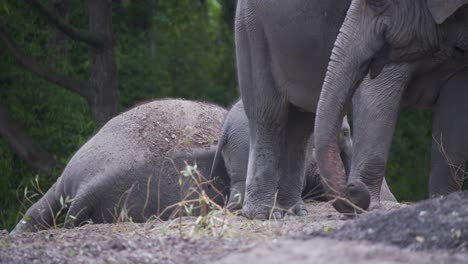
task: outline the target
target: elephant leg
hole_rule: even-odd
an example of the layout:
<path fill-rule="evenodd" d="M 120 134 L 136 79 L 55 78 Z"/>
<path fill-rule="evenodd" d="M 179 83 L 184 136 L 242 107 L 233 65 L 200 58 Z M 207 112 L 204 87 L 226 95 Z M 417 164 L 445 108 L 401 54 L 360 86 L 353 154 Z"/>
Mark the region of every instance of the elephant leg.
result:
<path fill-rule="evenodd" d="M 77 195 L 72 202 L 65 218 L 64 228 L 71 228 L 78 227 L 87 221 L 90 220 L 92 210 L 91 203 L 89 203 L 87 199 L 80 195 Z"/>
<path fill-rule="evenodd" d="M 346 197 L 355 204 L 364 204 L 359 202 L 368 199 L 368 196 L 361 196 L 367 192 L 362 191 L 362 182 L 367 187 L 370 195 L 370 209 L 380 208 L 380 193 L 383 179 L 384 179 L 386 166 L 393 135 L 397 120 L 401 98 L 411 71 L 406 64 L 398 66 L 390 66 L 386 67 L 379 77 L 374 79 L 365 78 L 356 92 L 353 98 L 353 158 L 350 178 L 348 182 L 348 186 Z M 341 211 L 355 212 L 353 210 L 334 207 Z"/>
<path fill-rule="evenodd" d="M 243 214 L 249 218 L 265 219 L 269 217 L 275 202 L 275 198 L 281 171 L 280 156 L 285 150 L 285 128 L 287 120 L 288 104 L 285 97 L 281 95 L 272 73 L 271 60 L 265 34 L 261 24 L 255 14 L 242 14 L 245 10 L 238 10 L 236 28 L 236 52 L 239 86 L 246 114 L 249 121 L 250 146 L 244 203 L 243 208 Z M 248 21 L 243 21 L 244 17 L 249 17 Z M 280 217 L 279 213 L 275 213 L 274 217 Z"/>
<path fill-rule="evenodd" d="M 380 195 L 380 200 L 383 201 L 397 202 L 396 198 L 395 197 L 391 191 L 385 179 L 385 177 L 382 182 L 382 185 Z"/>
<path fill-rule="evenodd" d="M 242 209 L 243 202 L 245 193 L 245 180 L 235 182 L 231 181 L 231 185 L 229 198 L 227 208 L 230 210 L 238 210 Z"/>
<path fill-rule="evenodd" d="M 290 108 L 286 130 L 286 151 L 283 156 L 283 162 L 286 162 L 286 166 L 282 167 L 288 169 L 280 175 L 278 187 L 278 204 L 280 208 L 299 216 L 305 216 L 307 213 L 301 195 L 303 189 L 305 178 L 305 161 L 308 141 L 313 131 L 315 115 L 316 114 L 299 111 L 291 106 Z"/>
<path fill-rule="evenodd" d="M 275 203 L 275 199 L 278 187 L 278 182 L 284 166 L 280 158 L 280 153 L 285 153 L 285 140 L 284 129 L 280 128 L 286 124 L 265 123 L 269 119 L 251 121 L 250 128 L 250 148 L 244 201 L 243 206 L 243 213 L 247 218 L 266 219 L 271 216 L 272 208 Z M 274 217 L 279 218 L 280 214 L 275 214 Z"/>
<path fill-rule="evenodd" d="M 433 112 L 433 124 L 432 131 L 433 135 L 431 159 L 431 167 L 429 179 L 429 192 L 430 196 L 445 195 L 455 191 L 461 191 L 465 174 L 465 163 L 468 157 L 468 139 L 467 135 L 468 127 L 468 89 L 467 85 L 468 81 L 468 69 L 458 73 L 449 80 L 444 86 L 441 91 Z"/>

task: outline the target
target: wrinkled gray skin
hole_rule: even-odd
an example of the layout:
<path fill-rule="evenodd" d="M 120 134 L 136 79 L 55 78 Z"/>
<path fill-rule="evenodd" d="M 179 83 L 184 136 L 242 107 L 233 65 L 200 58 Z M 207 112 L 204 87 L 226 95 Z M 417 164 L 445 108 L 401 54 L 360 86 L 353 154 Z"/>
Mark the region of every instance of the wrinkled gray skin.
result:
<path fill-rule="evenodd" d="M 353 201 L 356 197 L 371 196 L 371 208 L 379 208 L 379 187 L 384 177 L 391 142 L 400 106 L 408 106 L 430 108 L 433 112 L 432 132 L 433 136 L 429 190 L 431 196 L 442 195 L 461 190 L 465 163 L 468 158 L 468 138 L 466 134 L 468 130 L 468 57 L 465 53 L 468 49 L 468 0 L 353 0 L 335 44 L 324 83 L 317 111 L 315 138 L 318 164 L 321 172 L 336 193 L 342 195 Z M 342 179 L 341 164 L 338 144 L 336 139 L 340 131 L 339 125 L 353 94 L 353 124 L 354 144 L 350 180 L 347 187 Z M 340 201 L 333 204 L 339 212 L 346 212 L 351 209 Z M 367 187 L 356 190 L 363 182 Z M 357 203 L 363 208 L 367 208 L 367 204 Z"/>
<path fill-rule="evenodd" d="M 315 117 L 315 112 L 327 66 L 333 45 L 348 8 L 350 1 L 346 0 L 323 1 L 317 0 L 290 0 L 286 1 L 238 0 L 235 25 L 235 39 L 239 87 L 249 124 L 250 146 L 243 214 L 249 218 L 266 219 L 270 214 L 271 209 L 274 204 L 297 215 L 307 215 L 301 196 L 303 185 L 307 142 L 313 132 Z M 272 217 L 279 218 L 283 215 L 276 210 Z M 336 130 L 342 126 L 337 124 Z"/>
<path fill-rule="evenodd" d="M 241 209 L 245 190 L 249 149 L 249 137 L 248 120 L 244 110 L 243 102 L 239 100 L 229 110 L 224 119 L 219 138 L 216 156 L 215 157 L 212 170 L 223 171 L 217 168 L 218 164 L 226 167 L 229 178 L 224 181 L 230 181 L 230 195 L 228 201 L 228 208 L 234 210 Z M 311 138 L 307 143 L 305 179 L 302 195 L 303 199 L 313 199 L 322 198 L 325 192 L 316 163 L 313 148 L 314 141 Z M 348 175 L 349 169 L 351 164 L 352 156 L 352 140 L 350 127 L 346 116 L 342 122 L 339 140 L 340 154 L 344 164 L 345 174 Z M 390 201 L 396 201 L 385 180 L 382 184 L 381 200 Z M 216 176 L 213 172 L 211 177 Z"/>
<path fill-rule="evenodd" d="M 277 205 L 290 209 L 298 215 L 306 214 L 301 197 L 302 180 L 300 176 L 305 168 L 304 161 L 305 143 L 314 130 L 315 112 L 320 111 L 322 117 L 315 124 L 322 128 L 315 133 L 320 170 L 328 181 L 332 194 L 344 195 L 363 208 L 368 208 L 371 197 L 374 204 L 378 204 L 379 191 L 395 121 L 403 87 L 410 86 L 403 102 L 409 105 L 435 106 L 434 101 L 446 80 L 460 69 L 463 59 L 455 64 L 438 65 L 467 47 L 462 25 L 467 16 L 450 17 L 443 25 L 438 25 L 437 38 L 433 38 L 433 25 L 440 23 L 445 14 L 451 14 L 455 6 L 467 0 L 354 0 L 354 8 L 349 11 L 357 17 L 349 17 L 344 21 L 351 0 L 319 1 L 315 0 L 264 1 L 260 0 L 239 0 L 236 14 L 235 33 L 238 76 L 241 95 L 249 121 L 250 137 L 249 162 L 243 211 L 246 216 L 263 219 L 268 216 L 278 188 Z M 358 113 L 357 127 L 359 131 L 355 136 L 354 159 L 350 177 L 352 181 L 346 190 L 342 162 L 339 158 L 340 151 L 337 143 L 341 120 L 351 104 L 350 98 L 367 71 L 373 57 L 372 75 L 377 78 L 363 82 L 360 93 L 374 96 L 357 96 L 359 104 L 353 111 Z M 418 59 L 421 52 L 428 53 L 442 47 L 436 58 L 428 58 L 420 64 L 417 71 L 412 71 L 414 64 L 402 63 L 395 65 L 396 69 L 386 68 L 378 75 L 386 63 L 400 59 Z M 459 188 L 458 172 L 454 181 L 431 176 L 431 195 Z M 401 8 L 388 8 L 395 14 L 377 16 L 375 11 L 368 11 L 367 1 L 375 8 L 387 7 L 390 2 Z M 438 105 L 437 113 L 453 111 L 450 119 L 463 129 L 465 122 L 457 112 Z M 427 7 L 417 8 L 410 6 L 425 3 L 441 6 L 432 10 L 439 22 L 435 22 Z M 389 27 L 374 27 L 392 16 L 397 17 Z M 386 37 L 394 48 L 383 49 L 383 32 L 388 32 Z M 328 90 L 322 94 L 321 107 L 316 109 L 323 83 Z M 448 168 L 433 161 L 431 174 L 435 173 L 434 168 Z M 434 121 L 434 131 L 441 131 L 442 125 L 436 124 L 447 121 Z M 430 88 L 439 87 L 423 93 L 426 81 Z M 442 132 L 449 135 L 464 131 L 460 130 Z M 417 49 L 420 42 L 425 42 L 422 51 Z M 324 81 L 330 56 L 331 60 L 327 77 Z M 401 89 L 385 89 L 389 86 L 397 86 Z M 444 95 L 445 101 L 450 102 L 449 95 Z M 342 34 L 336 38 L 343 23 Z M 369 124 L 358 120 L 373 120 Z M 464 143 L 453 147 L 458 149 L 463 147 Z M 452 156 L 459 165 L 457 154 Z M 420 80 L 408 81 L 410 76 Z M 282 217 L 277 212 L 273 217 Z M 352 21 L 360 21 L 353 26 Z M 415 38 L 407 39 L 408 34 Z M 336 39 L 337 45 L 332 54 Z M 366 185 L 371 189 L 369 195 Z"/>
<path fill-rule="evenodd" d="M 209 143 L 218 135 L 222 119 L 226 112 L 223 108 L 205 103 L 173 99 L 166 99 L 143 104 L 113 118 L 74 155 L 55 184 L 49 189 L 45 195 L 26 212 L 27 217 L 19 222 L 12 233 L 38 230 L 54 226 L 54 217 L 61 208 L 61 197 L 71 199 L 66 216 L 65 227 L 75 227 L 89 220 L 95 223 L 111 223 L 131 219 L 135 222 L 143 222 L 155 215 L 164 220 L 169 218 L 174 211 L 165 209 L 181 201 L 182 198 L 189 194 L 189 189 L 193 184 L 189 177 L 182 177 L 183 183 L 179 185 L 180 172 L 185 168 L 185 161 L 192 165 L 196 162 L 201 175 L 209 175 L 216 148 Z M 217 180 L 211 188 L 204 185 L 204 189 L 208 195 L 221 205 L 229 187 L 221 180 Z M 221 165 L 216 173 L 225 178 L 226 169 Z M 195 193 L 184 199 L 196 198 Z M 185 142 L 187 137 L 190 143 Z"/>

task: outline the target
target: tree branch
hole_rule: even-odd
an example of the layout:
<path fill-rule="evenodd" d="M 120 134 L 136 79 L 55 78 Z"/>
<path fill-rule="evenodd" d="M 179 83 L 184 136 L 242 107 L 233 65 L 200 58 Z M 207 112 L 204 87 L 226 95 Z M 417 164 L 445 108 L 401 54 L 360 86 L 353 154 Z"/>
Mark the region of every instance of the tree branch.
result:
<path fill-rule="evenodd" d="M 7 32 L 3 23 L 3 21 L 0 21 L 0 39 L 13 56 L 17 62 L 19 64 L 26 69 L 36 74 L 42 78 L 48 81 L 63 87 L 85 98 L 88 102 L 93 99 L 95 92 L 91 84 L 87 81 L 70 78 L 69 76 L 59 73 L 47 66 L 39 63 L 33 58 L 26 55 L 14 42 Z"/>
<path fill-rule="evenodd" d="M 86 43 L 96 48 L 102 48 L 111 45 L 111 40 L 107 40 L 97 35 L 91 33 L 87 31 L 77 29 L 66 22 L 65 20 L 58 16 L 56 14 L 53 10 L 47 7 L 38 0 L 26 0 L 24 1 L 34 8 L 42 15 L 46 18 L 49 23 L 55 26 L 60 30 L 71 38 L 77 41 L 81 41 Z"/>
<path fill-rule="evenodd" d="M 51 154 L 36 144 L 34 142 L 21 127 L 21 126 L 14 121 L 9 114 L 7 109 L 0 105 L 0 134 L 10 146 L 15 153 L 23 160 L 27 163 L 30 168 L 44 173 L 51 177 L 54 171 L 59 167 L 59 164 Z"/>

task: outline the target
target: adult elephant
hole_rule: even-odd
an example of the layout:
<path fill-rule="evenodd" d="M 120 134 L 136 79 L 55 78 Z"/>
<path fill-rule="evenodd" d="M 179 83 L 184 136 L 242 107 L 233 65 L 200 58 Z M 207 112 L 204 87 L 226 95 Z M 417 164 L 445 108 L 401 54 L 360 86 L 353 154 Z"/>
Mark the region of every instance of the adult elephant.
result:
<path fill-rule="evenodd" d="M 466 133 L 468 126 L 466 115 L 468 111 L 468 57 L 464 54 L 468 47 L 468 0 L 353 0 L 336 41 L 328 67 L 317 111 L 315 140 L 318 165 L 323 176 L 334 193 L 347 198 L 363 208 L 370 206 L 365 199 L 358 199 L 370 195 L 372 208 L 379 206 L 380 185 L 384 176 L 386 164 L 399 109 L 403 105 L 432 108 L 433 112 L 433 142 L 429 191 L 430 195 L 442 195 L 462 188 L 464 163 L 468 157 L 468 144 Z M 341 163 L 336 139 L 342 117 L 351 101 L 353 94 L 354 130 L 354 144 L 350 180 L 347 187 L 341 177 Z M 341 199 L 333 204 L 339 212 L 349 212 L 351 208 Z"/>
<path fill-rule="evenodd" d="M 272 212 L 275 218 L 282 217 L 281 211 L 288 211 L 298 215 L 307 215 L 301 196 L 305 166 L 305 153 L 307 140 L 313 132 L 316 108 L 330 55 L 333 45 L 350 3 L 349 0 L 324 1 L 320 0 L 289 0 L 285 1 L 239 0 L 236 13 L 235 30 L 235 40 L 239 86 L 249 124 L 250 143 L 247 176 L 243 213 L 250 218 L 264 219 L 268 217 L 274 205 L 283 209 Z"/>
<path fill-rule="evenodd" d="M 249 143 L 249 132 L 248 121 L 244 109 L 243 102 L 240 100 L 233 105 L 225 116 L 220 132 L 216 154 L 214 159 L 212 171 L 224 172 L 226 170 L 218 168 L 220 165 L 227 170 L 227 176 L 230 176 L 225 181 L 230 183 L 230 191 L 227 208 L 234 210 L 241 209 L 243 204 L 248 163 Z M 326 189 L 323 186 L 320 174 L 318 170 L 315 158 L 313 136 L 308 140 L 305 157 L 305 173 L 304 185 L 302 191 L 302 198 L 310 200 L 328 200 L 325 194 Z M 339 139 L 340 155 L 344 165 L 346 177 L 349 175 L 352 157 L 352 139 L 351 132 L 347 117 L 343 117 Z M 381 195 L 380 200 L 397 202 L 384 179 L 382 186 Z M 214 178 L 217 174 L 213 173 L 210 178 Z"/>

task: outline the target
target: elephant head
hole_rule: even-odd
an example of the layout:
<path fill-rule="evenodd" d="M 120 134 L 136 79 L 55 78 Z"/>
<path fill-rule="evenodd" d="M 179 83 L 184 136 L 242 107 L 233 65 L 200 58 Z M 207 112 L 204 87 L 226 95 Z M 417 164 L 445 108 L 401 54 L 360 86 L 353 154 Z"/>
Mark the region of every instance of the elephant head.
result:
<path fill-rule="evenodd" d="M 355 91 L 368 72 L 371 78 L 377 78 L 386 64 L 414 62 L 451 45 L 456 49 L 460 39 L 468 39 L 465 35 L 461 37 L 460 31 L 454 34 L 453 25 L 459 20 L 464 20 L 468 0 L 353 0 L 351 4 L 334 46 L 331 56 L 317 109 L 315 136 L 316 155 L 320 171 L 332 194 L 340 196 L 349 197 L 354 193 L 368 193 L 357 199 L 348 199 L 363 209 L 369 208 L 369 192 L 364 184 L 359 181 L 351 181 L 346 187 L 343 175 L 343 166 L 339 155 L 340 151 L 337 141 L 341 125 L 341 119 L 345 113 Z M 338 199 L 334 206 L 339 211 L 344 211 L 342 204 Z M 464 32 L 468 35 L 468 28 L 463 28 Z"/>

